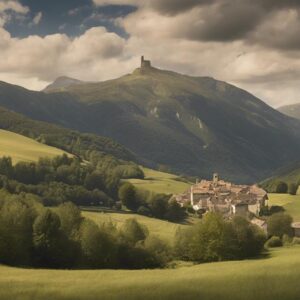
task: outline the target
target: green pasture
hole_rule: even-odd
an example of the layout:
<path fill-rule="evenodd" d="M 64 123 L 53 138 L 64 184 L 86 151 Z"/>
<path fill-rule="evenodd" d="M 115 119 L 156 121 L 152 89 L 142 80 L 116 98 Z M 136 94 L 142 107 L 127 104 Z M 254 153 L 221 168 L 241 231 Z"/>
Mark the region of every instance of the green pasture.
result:
<path fill-rule="evenodd" d="M 0 129 L 0 157 L 7 156 L 12 157 L 14 163 L 21 161 L 25 161 L 29 162 L 36 161 L 42 157 L 48 157 L 52 158 L 56 156 L 61 155 L 64 153 L 62 150 L 52 147 L 45 145 L 34 140 L 12 132 L 3 130 Z"/>
<path fill-rule="evenodd" d="M 271 251 L 270 257 L 253 260 L 213 263 L 191 266 L 185 266 L 173 269 L 140 270 L 136 271 L 128 270 L 99 270 L 77 271 L 37 270 L 13 268 L 0 266 L 0 300 L 42 300 L 46 299 L 57 300 L 95 300 L 118 299 L 128 300 L 173 299 L 240 300 L 299 300 L 300 290 L 299 280 L 300 276 L 300 247 L 292 247 Z"/>

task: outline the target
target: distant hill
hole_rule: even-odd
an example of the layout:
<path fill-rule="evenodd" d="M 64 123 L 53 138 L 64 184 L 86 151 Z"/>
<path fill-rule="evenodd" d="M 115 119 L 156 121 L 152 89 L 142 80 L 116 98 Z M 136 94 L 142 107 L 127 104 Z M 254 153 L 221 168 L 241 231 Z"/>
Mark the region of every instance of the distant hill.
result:
<path fill-rule="evenodd" d="M 47 157 L 51 158 L 67 153 L 57 148 L 51 147 L 44 144 L 38 142 L 34 140 L 12 132 L 3 130 L 0 129 L 0 157 L 7 156 L 11 157 L 14 163 L 21 161 L 25 161 L 30 162 L 36 161 L 42 157 Z"/>
<path fill-rule="evenodd" d="M 96 151 L 105 155 L 109 155 L 118 159 L 129 161 L 137 161 L 136 156 L 127 149 L 109 138 L 99 136 L 91 134 L 86 134 L 44 122 L 33 120 L 22 115 L 6 109 L 0 106 L 0 129 L 17 133 L 43 143 L 47 145 L 55 147 L 76 155 L 84 157 L 88 153 L 92 151 Z"/>
<path fill-rule="evenodd" d="M 276 190 L 278 182 L 282 181 L 288 184 L 294 183 L 295 184 L 300 185 L 300 163 L 293 163 L 293 164 L 286 167 L 280 169 L 275 172 L 272 177 L 266 179 L 260 183 L 261 186 L 269 192 L 272 193 L 276 192 Z"/>
<path fill-rule="evenodd" d="M 210 179 L 212 172 L 219 172 L 221 177 L 238 182 L 255 182 L 272 175 L 273 171 L 299 158 L 300 146 L 300 122 L 288 117 L 273 109 L 257 98 L 247 92 L 229 84 L 206 77 L 193 77 L 149 67 L 136 69 L 133 73 L 117 79 L 98 83 L 86 83 L 64 87 L 61 92 L 46 93 L 29 91 L 25 89 L 3 83 L 0 84 L 0 105 L 28 116 L 34 119 L 55 123 L 66 127 L 84 132 L 88 132 L 112 138 L 132 151 L 143 165 L 154 167 L 161 165 L 167 166 L 171 172 L 182 173 Z"/>
<path fill-rule="evenodd" d="M 279 107 L 278 110 L 279 111 L 284 114 L 291 117 L 298 119 L 300 119 L 300 103 L 296 104 Z"/>
<path fill-rule="evenodd" d="M 62 90 L 60 89 L 66 88 L 73 85 L 83 84 L 85 82 L 76 79 L 65 76 L 60 76 L 62 77 L 58 77 L 54 82 L 47 86 L 44 90 L 44 92 L 57 91 Z"/>

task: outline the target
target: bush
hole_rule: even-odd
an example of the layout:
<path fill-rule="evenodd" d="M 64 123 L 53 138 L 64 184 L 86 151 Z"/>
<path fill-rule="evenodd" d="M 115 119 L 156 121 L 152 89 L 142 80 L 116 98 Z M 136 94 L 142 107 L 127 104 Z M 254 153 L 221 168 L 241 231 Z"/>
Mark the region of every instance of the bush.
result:
<path fill-rule="evenodd" d="M 294 183 L 290 183 L 288 189 L 289 194 L 291 195 L 295 195 L 297 194 L 298 186 L 298 185 Z"/>
<path fill-rule="evenodd" d="M 284 234 L 282 238 L 282 242 L 284 246 L 288 246 L 292 244 L 293 238 L 290 236 L 286 234 Z"/>
<path fill-rule="evenodd" d="M 262 252 L 265 239 L 265 235 L 257 226 L 253 225 L 245 219 L 241 217 L 237 217 L 232 221 L 225 221 L 221 215 L 209 213 L 197 224 L 186 229 L 179 231 L 176 236 L 175 251 L 179 259 L 192 260 L 190 261 L 205 262 L 216 261 L 254 257 L 258 255 Z"/>
<path fill-rule="evenodd" d="M 128 183 L 124 183 L 120 188 L 118 194 L 119 198 L 124 206 L 129 209 L 136 212 L 140 205 L 140 203 L 137 199 L 136 190 L 134 186 L 132 184 Z"/>
<path fill-rule="evenodd" d="M 288 187 L 287 183 L 286 183 L 282 181 L 280 182 L 278 182 L 276 188 L 276 193 L 287 193 L 288 191 Z"/>
<path fill-rule="evenodd" d="M 295 245 L 300 245 L 300 238 L 298 237 L 294 237 L 292 241 L 292 244 Z"/>
<path fill-rule="evenodd" d="M 275 236 L 271 237 L 266 243 L 265 246 L 266 248 L 281 247 L 283 246 L 283 243 L 281 239 L 279 238 L 281 237 Z"/>
<path fill-rule="evenodd" d="M 148 208 L 144 206 L 140 206 L 138 210 L 137 211 L 138 214 L 146 216 L 151 216 L 152 214 L 151 215 L 151 210 Z"/>
<path fill-rule="evenodd" d="M 277 213 L 270 216 L 267 220 L 268 232 L 269 236 L 277 236 L 281 238 L 285 234 L 292 236 L 293 232 L 291 225 L 293 221 L 292 217 L 290 215 L 283 213 Z"/>

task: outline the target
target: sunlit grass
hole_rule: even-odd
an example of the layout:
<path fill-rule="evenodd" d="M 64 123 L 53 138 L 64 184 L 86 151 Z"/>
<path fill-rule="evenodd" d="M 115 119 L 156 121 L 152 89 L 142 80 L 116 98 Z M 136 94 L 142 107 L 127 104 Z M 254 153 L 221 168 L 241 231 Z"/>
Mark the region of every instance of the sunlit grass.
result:
<path fill-rule="evenodd" d="M 156 193 L 174 194 L 181 193 L 187 190 L 191 186 L 188 183 L 176 180 L 177 176 L 173 174 L 166 173 L 153 170 L 147 168 L 143 168 L 145 175 L 145 180 L 137 179 L 133 179 L 127 180 L 138 188 L 150 191 Z"/>
<path fill-rule="evenodd" d="M 300 247 L 294 247 L 271 251 L 271 258 L 230 262 L 212 263 L 175 269 L 157 270 L 141 270 L 137 271 L 121 270 L 66 271 L 30 270 L 0 266 L 0 299 L 11 300 L 29 300 L 36 299 L 69 300 L 122 299 L 203 299 L 208 300 L 212 299 L 253 300 L 292 300 L 299 299 L 300 291 L 299 279 L 300 275 Z"/>
<path fill-rule="evenodd" d="M 269 206 L 274 205 L 282 206 L 288 214 L 290 214 L 294 219 L 294 221 L 300 221 L 300 195 L 295 195 L 295 196 L 287 194 L 269 194 Z"/>
<path fill-rule="evenodd" d="M 34 140 L 15 133 L 3 130 L 0 130 L 0 157 L 7 156 L 12 157 L 14 163 L 21 161 L 25 161 L 29 162 L 36 161 L 42 157 L 48 157 L 52 158 L 56 156 L 61 155 L 64 153 L 62 150 L 42 144 Z"/>

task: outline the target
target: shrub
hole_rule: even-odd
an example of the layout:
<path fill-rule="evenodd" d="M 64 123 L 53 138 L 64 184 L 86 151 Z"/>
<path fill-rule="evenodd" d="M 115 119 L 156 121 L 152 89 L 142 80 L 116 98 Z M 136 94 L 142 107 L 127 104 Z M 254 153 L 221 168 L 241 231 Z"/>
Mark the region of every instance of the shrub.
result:
<path fill-rule="evenodd" d="M 265 245 L 267 247 L 265 248 L 281 247 L 283 246 L 283 243 L 281 239 L 279 238 L 281 237 L 275 236 L 272 237 L 267 241 Z"/>
<path fill-rule="evenodd" d="M 298 186 L 298 185 L 294 183 L 290 183 L 288 189 L 289 194 L 291 195 L 295 195 L 297 194 Z"/>
<path fill-rule="evenodd" d="M 146 216 L 151 216 L 152 214 L 151 215 L 151 210 L 148 208 L 144 206 L 140 206 L 138 210 L 137 211 L 138 214 Z"/>
<path fill-rule="evenodd" d="M 183 259 L 200 262 L 218 261 L 222 260 L 239 259 L 254 257 L 261 253 L 265 240 L 265 235 L 258 227 L 253 225 L 248 221 L 241 217 L 237 217 L 232 221 L 225 221 L 222 216 L 214 213 L 209 213 L 198 223 L 186 229 L 179 231 L 176 236 L 175 251 L 179 259 Z"/>
<path fill-rule="evenodd" d="M 284 234 L 282 238 L 282 242 L 284 246 L 287 246 L 292 244 L 293 238 L 290 236 L 286 234 Z"/>
<path fill-rule="evenodd" d="M 293 220 L 291 216 L 287 214 L 283 213 L 277 213 L 270 216 L 267 220 L 268 230 L 268 234 L 271 236 L 277 236 L 281 238 L 285 234 L 291 236 L 293 232 L 292 229 L 291 225 Z"/>
<path fill-rule="evenodd" d="M 298 237 L 294 237 L 292 241 L 292 244 L 295 245 L 300 245 L 300 238 Z"/>
<path fill-rule="evenodd" d="M 120 188 L 118 194 L 119 198 L 124 206 L 129 209 L 133 211 L 137 211 L 137 210 L 140 205 L 139 201 L 137 200 L 136 189 L 132 184 L 128 183 L 124 183 Z"/>
<path fill-rule="evenodd" d="M 127 241 L 134 245 L 139 242 L 141 242 L 145 240 L 149 233 L 147 228 L 143 225 L 137 222 L 137 220 L 133 218 L 131 218 L 126 220 L 122 228 L 122 233 L 124 238 L 125 237 Z"/>
<path fill-rule="evenodd" d="M 288 187 L 287 183 L 286 183 L 282 181 L 280 182 L 278 182 L 276 188 L 276 193 L 287 193 L 288 191 Z"/>

